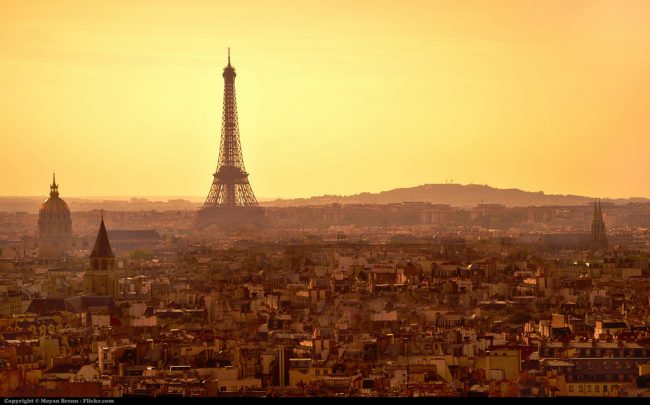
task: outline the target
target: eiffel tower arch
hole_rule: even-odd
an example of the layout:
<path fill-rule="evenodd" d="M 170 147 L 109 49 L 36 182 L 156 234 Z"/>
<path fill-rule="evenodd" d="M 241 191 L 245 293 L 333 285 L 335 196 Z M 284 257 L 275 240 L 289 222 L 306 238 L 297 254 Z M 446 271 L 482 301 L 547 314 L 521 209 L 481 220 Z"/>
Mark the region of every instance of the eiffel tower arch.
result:
<path fill-rule="evenodd" d="M 213 181 L 209 192 L 203 206 L 199 209 L 195 225 L 199 228 L 214 225 L 228 227 L 246 225 L 252 225 L 257 226 L 267 224 L 263 209 L 259 205 L 252 190 L 244 164 L 240 141 L 236 101 L 235 84 L 236 72 L 230 61 L 230 49 L 228 49 L 228 64 L 223 70 L 224 86 L 223 111 L 220 149 L 217 169 L 213 176 Z"/>

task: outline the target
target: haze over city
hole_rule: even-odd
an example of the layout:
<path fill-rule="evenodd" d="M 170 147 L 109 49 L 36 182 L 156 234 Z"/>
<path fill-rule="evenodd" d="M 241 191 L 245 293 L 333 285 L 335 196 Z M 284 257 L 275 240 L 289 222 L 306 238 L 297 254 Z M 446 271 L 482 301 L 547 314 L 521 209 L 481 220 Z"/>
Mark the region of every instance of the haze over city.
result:
<path fill-rule="evenodd" d="M 373 192 L 430 183 L 472 183 L 550 193 L 611 197 L 650 196 L 645 174 L 650 171 L 647 109 L 650 84 L 650 4 L 646 1 L 626 0 L 624 7 L 613 1 L 412 1 L 405 4 L 393 1 L 233 2 L 68 1 L 37 3 L 4 0 L 0 23 L 0 149 L 3 153 L 3 171 L 21 176 L 0 176 L 0 195 L 42 195 L 54 168 L 68 196 L 205 196 L 218 153 L 222 87 L 220 71 L 228 46 L 238 73 L 238 107 L 243 150 L 251 184 L 262 199 Z"/>

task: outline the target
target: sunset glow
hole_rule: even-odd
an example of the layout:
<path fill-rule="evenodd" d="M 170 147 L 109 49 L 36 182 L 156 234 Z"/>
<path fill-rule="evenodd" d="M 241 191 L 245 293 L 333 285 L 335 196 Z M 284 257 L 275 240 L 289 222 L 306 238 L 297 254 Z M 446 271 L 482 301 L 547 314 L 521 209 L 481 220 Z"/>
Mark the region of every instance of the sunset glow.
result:
<path fill-rule="evenodd" d="M 0 149 L 5 153 L 1 171 L 20 175 L 0 175 L 0 195 L 46 195 L 53 168 L 64 196 L 206 196 L 218 158 L 223 94 L 222 73 L 230 46 L 237 75 L 237 102 L 243 154 L 251 185 L 259 199 L 357 193 L 449 181 L 537 191 L 607 197 L 650 196 L 649 172 L 650 128 L 650 2 L 644 0 L 608 1 L 324 1 L 96 1 L 3 1 L 0 16 Z"/>

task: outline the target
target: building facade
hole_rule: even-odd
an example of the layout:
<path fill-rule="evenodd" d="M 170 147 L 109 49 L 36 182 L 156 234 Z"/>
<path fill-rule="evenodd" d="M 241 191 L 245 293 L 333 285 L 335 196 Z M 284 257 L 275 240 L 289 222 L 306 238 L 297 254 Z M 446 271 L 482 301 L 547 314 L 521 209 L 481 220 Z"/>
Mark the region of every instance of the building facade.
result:
<path fill-rule="evenodd" d="M 66 202 L 59 197 L 58 185 L 53 174 L 53 181 L 50 187 L 50 197 L 43 202 L 39 210 L 38 229 L 39 251 L 39 256 L 43 258 L 48 258 L 59 257 L 65 254 L 67 250 L 71 248 L 72 242 L 72 222 L 69 208 Z"/>

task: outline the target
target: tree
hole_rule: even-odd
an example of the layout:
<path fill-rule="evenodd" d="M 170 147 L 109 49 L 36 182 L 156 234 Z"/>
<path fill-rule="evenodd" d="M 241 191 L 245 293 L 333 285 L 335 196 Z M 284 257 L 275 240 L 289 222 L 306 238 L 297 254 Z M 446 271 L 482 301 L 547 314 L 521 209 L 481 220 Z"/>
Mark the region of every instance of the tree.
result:
<path fill-rule="evenodd" d="M 133 251 L 132 251 L 129 258 L 134 259 L 149 260 L 153 258 L 153 254 L 143 250 L 137 249 Z"/>

